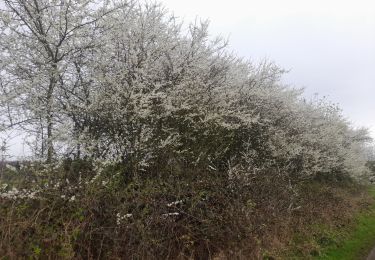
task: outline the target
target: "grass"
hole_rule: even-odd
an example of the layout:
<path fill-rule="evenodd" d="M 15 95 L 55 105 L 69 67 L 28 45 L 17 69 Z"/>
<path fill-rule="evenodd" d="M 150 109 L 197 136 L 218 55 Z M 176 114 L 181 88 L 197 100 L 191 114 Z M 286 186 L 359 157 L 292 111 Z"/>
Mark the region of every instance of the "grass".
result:
<path fill-rule="evenodd" d="M 332 191 L 336 198 L 340 198 L 338 204 L 332 204 L 331 208 L 326 206 L 318 210 L 318 212 L 324 211 L 328 214 L 326 217 L 316 216 L 316 221 L 311 222 L 310 224 L 306 222 L 307 225 L 296 231 L 288 245 L 278 253 L 274 253 L 270 259 L 293 259 L 298 260 L 302 259 L 325 260 L 349 260 L 366 259 L 372 248 L 375 247 L 375 186 L 369 187 L 367 192 L 362 185 L 362 191 L 356 192 L 346 189 Z M 323 202 L 325 198 L 320 198 Z"/>
<path fill-rule="evenodd" d="M 337 259 L 344 260 L 365 259 L 371 250 L 375 245 L 375 203 L 370 206 L 371 207 L 367 211 L 357 214 L 354 221 L 354 225 L 350 225 L 350 227 L 345 230 L 339 230 L 333 233 L 332 239 L 339 242 L 334 243 L 330 243 L 327 247 L 322 249 L 321 254 L 314 259 Z M 369 192 L 374 199 L 375 197 L 375 188 L 374 186 L 369 189 Z"/>

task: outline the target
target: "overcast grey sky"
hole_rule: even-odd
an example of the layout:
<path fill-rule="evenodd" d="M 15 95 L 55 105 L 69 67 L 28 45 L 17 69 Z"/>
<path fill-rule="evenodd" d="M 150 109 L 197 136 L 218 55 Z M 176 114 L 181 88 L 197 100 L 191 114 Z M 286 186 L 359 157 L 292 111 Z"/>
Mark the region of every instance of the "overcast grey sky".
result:
<path fill-rule="evenodd" d="M 344 111 L 344 115 L 357 125 L 371 128 L 372 135 L 375 139 L 375 0 L 358 0 L 354 1 L 336 0 L 233 0 L 229 1 L 215 0 L 191 0 L 187 1 L 171 0 L 161 0 L 164 5 L 177 16 L 188 22 L 198 18 L 210 20 L 210 30 L 213 36 L 219 34 L 225 37 L 229 37 L 231 49 L 241 56 L 256 60 L 267 58 L 274 61 L 282 67 L 291 70 L 289 74 L 285 76 L 284 81 L 296 87 L 305 87 L 307 97 L 317 93 L 340 105 Z"/>

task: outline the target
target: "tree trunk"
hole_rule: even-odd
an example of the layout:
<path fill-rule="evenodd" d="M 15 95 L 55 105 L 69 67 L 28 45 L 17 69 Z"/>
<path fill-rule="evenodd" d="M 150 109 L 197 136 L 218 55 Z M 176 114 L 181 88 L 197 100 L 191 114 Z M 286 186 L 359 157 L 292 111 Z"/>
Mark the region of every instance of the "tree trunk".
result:
<path fill-rule="evenodd" d="M 57 79 L 56 81 L 57 65 L 55 62 L 53 65 L 52 63 L 52 71 L 50 77 L 50 82 L 47 94 L 47 107 L 46 111 L 47 129 L 47 163 L 51 163 L 53 158 L 54 149 L 53 146 L 53 93 L 56 85 Z"/>

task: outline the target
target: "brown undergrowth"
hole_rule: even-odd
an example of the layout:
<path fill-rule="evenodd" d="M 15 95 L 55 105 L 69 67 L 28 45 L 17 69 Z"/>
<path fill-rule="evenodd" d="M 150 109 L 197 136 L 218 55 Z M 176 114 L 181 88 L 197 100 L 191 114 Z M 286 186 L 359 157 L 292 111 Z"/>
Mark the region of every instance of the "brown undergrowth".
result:
<path fill-rule="evenodd" d="M 330 226 L 346 225 L 354 213 L 370 204 L 370 199 L 359 185 L 349 180 L 337 182 L 319 179 L 302 180 L 297 183 L 291 183 L 288 177 L 268 172 L 253 176 L 251 182 L 244 183 L 241 179 L 232 179 L 222 173 L 191 168 L 170 174 L 166 173 L 143 176 L 134 176 L 130 178 L 121 172 L 121 168 L 109 167 L 99 175 L 87 165 L 82 168 L 72 170 L 71 166 L 50 170 L 44 179 L 39 176 L 33 185 L 44 188 L 33 198 L 0 198 L 0 254 L 3 259 L 33 258 L 38 259 L 231 259 L 244 259 L 281 258 L 286 248 L 294 247 L 302 255 L 311 256 L 315 251 L 314 243 L 308 240 L 294 244 L 296 237 L 311 233 L 311 227 L 320 223 Z M 32 187 L 28 174 L 27 181 L 17 180 L 17 185 Z M 80 178 L 76 177 L 76 171 L 80 173 Z"/>

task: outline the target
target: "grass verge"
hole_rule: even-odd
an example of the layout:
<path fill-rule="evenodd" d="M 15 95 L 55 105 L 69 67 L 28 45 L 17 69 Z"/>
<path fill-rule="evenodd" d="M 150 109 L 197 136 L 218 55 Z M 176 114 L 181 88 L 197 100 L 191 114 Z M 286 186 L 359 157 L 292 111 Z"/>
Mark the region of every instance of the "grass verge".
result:
<path fill-rule="evenodd" d="M 270 259 L 297 259 L 328 260 L 348 260 L 365 259 L 371 250 L 375 245 L 375 186 L 370 186 L 366 192 L 366 187 L 363 186 L 352 189 L 348 188 L 340 189 L 332 189 L 333 198 L 324 198 L 332 202 L 336 198 L 337 204 L 326 205 L 318 210 L 316 213 L 312 212 L 308 215 L 315 216 L 315 220 L 309 221 L 304 220 L 300 228 L 296 228 L 290 242 Z M 320 198 L 322 202 L 325 200 Z"/>
<path fill-rule="evenodd" d="M 316 259 L 337 259 L 344 260 L 365 259 L 368 254 L 375 245 L 375 203 L 370 206 L 371 207 L 367 211 L 360 213 L 356 215 L 354 225 L 350 225 L 348 229 L 340 230 L 333 234 L 333 239 L 339 243 L 333 243 L 324 248 L 319 256 L 316 257 Z M 370 195 L 375 199 L 375 188 L 373 185 L 369 190 Z"/>

